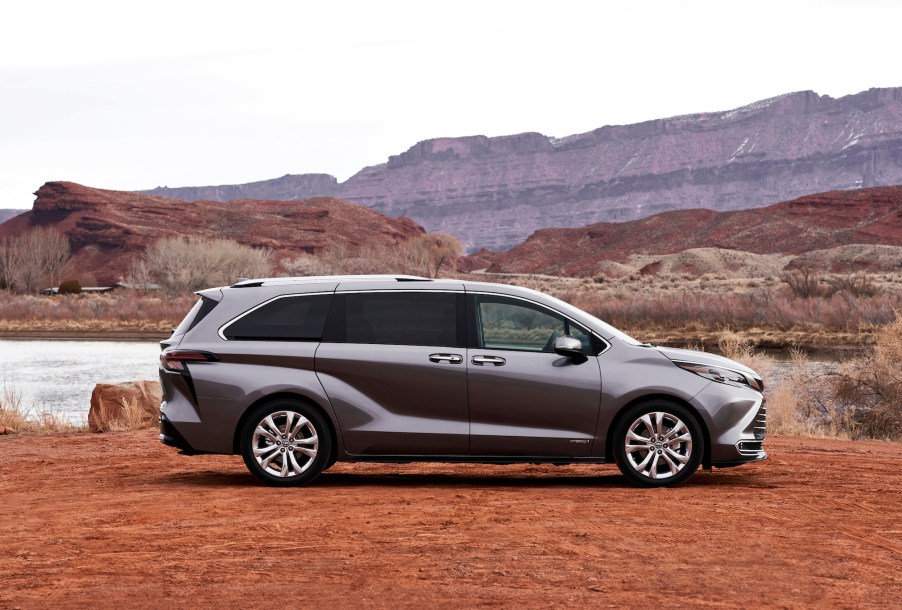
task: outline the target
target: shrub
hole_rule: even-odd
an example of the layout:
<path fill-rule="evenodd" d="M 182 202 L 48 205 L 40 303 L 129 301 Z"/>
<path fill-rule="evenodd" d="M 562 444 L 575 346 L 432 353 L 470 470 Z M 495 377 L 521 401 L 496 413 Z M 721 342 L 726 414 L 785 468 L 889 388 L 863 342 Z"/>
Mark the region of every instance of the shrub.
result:
<path fill-rule="evenodd" d="M 876 285 L 872 277 L 864 274 L 851 274 L 849 275 L 839 275 L 827 280 L 834 292 L 844 292 L 850 295 L 857 296 L 871 297 L 879 293 L 879 289 Z"/>
<path fill-rule="evenodd" d="M 810 268 L 806 267 L 783 273 L 781 278 L 783 282 L 787 284 L 792 292 L 795 296 L 801 298 L 824 297 L 832 295 L 835 291 L 825 282 L 823 277 Z"/>
<path fill-rule="evenodd" d="M 270 251 L 245 246 L 231 240 L 175 237 L 167 237 L 159 240 L 147 249 L 144 256 L 146 268 L 158 282 L 171 294 L 185 293 L 213 286 L 233 283 L 238 277 L 266 277 L 271 273 Z"/>
<path fill-rule="evenodd" d="M 58 288 L 58 294 L 77 294 L 81 293 L 82 289 L 81 285 L 79 281 L 75 279 L 69 279 L 61 282 Z"/>
<path fill-rule="evenodd" d="M 902 317 L 897 316 L 894 321 L 878 331 L 873 349 L 862 357 L 844 364 L 842 373 L 834 388 L 841 409 L 852 415 L 855 427 L 852 431 L 856 436 L 897 439 L 902 437 L 902 368 Z"/>

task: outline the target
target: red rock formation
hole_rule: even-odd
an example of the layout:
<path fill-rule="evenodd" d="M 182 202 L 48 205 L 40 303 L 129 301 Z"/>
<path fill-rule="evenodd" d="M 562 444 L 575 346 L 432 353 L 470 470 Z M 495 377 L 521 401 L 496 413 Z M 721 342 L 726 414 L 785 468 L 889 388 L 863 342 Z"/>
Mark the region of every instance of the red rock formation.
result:
<path fill-rule="evenodd" d="M 124 277 L 131 262 L 160 237 L 180 235 L 231 239 L 248 246 L 271 249 L 280 257 L 301 252 L 316 253 L 329 244 L 343 242 L 352 248 L 362 245 L 393 245 L 423 233 L 424 229 L 406 217 L 389 219 L 370 209 L 329 198 L 316 198 L 303 201 L 276 201 L 234 200 L 229 202 L 197 201 L 188 202 L 134 193 L 96 189 L 66 182 L 49 182 L 40 187 L 32 210 L 11 219 L 0 226 L 0 235 L 16 235 L 36 226 L 53 226 L 68 236 L 73 252 L 71 267 L 79 273 L 91 274 L 102 284 L 112 283 Z"/>
<path fill-rule="evenodd" d="M 143 418 L 147 425 L 158 420 L 160 411 L 161 393 L 161 387 L 158 381 L 135 381 L 111 384 L 107 383 L 96 384 L 91 396 L 88 422 L 90 429 L 94 432 L 105 432 L 110 430 L 111 423 L 124 420 L 122 413 L 127 406 L 136 405 L 143 413 Z"/>
<path fill-rule="evenodd" d="M 710 210 L 690 210 L 661 213 L 644 219 L 621 223 L 599 223 L 576 229 L 545 229 L 537 231 L 522 244 L 507 252 L 491 255 L 481 251 L 479 261 L 492 260 L 491 272 L 589 276 L 600 272 L 599 265 L 605 261 L 625 261 L 632 254 L 671 254 L 694 248 L 714 247 L 764 254 L 797 254 L 851 244 L 902 245 L 902 185 L 849 191 L 831 191 L 761 208 L 731 212 L 717 212 Z M 653 274 L 656 269 L 650 268 L 644 271 Z"/>

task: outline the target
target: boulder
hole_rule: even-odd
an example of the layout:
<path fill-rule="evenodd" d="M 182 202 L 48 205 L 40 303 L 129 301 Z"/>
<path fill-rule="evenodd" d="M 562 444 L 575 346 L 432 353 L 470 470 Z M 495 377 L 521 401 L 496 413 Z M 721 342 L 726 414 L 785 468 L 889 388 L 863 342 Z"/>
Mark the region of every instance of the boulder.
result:
<path fill-rule="evenodd" d="M 102 432 L 114 429 L 126 429 L 150 426 L 158 420 L 161 397 L 161 389 L 158 381 L 132 381 L 119 383 L 101 383 L 96 385 L 92 393 L 88 421 L 90 429 L 94 432 Z"/>

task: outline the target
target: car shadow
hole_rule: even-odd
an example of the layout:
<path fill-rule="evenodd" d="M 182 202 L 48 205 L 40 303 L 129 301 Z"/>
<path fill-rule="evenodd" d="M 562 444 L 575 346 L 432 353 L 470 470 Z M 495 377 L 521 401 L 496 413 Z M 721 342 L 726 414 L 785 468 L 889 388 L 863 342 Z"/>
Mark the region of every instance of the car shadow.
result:
<path fill-rule="evenodd" d="M 347 488 L 362 487 L 407 488 L 425 487 L 462 488 L 628 488 L 637 489 L 622 475 L 616 472 L 594 475 L 575 476 L 568 474 L 557 475 L 544 473 L 510 475 L 500 472 L 496 475 L 479 474 L 398 472 L 386 473 L 374 472 L 370 473 L 332 472 L 327 471 L 310 484 L 309 488 Z M 249 473 L 205 470 L 193 472 L 185 472 L 157 477 L 157 483 L 164 485 L 181 485 L 205 487 L 239 487 L 264 486 Z M 755 473 L 729 473 L 714 471 L 713 473 L 699 472 L 678 489 L 711 487 L 720 488 L 738 488 L 759 489 L 776 487 Z"/>

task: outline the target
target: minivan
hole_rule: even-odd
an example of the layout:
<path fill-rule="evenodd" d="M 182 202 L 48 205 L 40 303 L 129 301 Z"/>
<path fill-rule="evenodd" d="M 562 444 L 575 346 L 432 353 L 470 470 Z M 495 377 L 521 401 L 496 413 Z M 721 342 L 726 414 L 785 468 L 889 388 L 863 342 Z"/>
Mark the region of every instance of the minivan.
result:
<path fill-rule="evenodd" d="M 198 292 L 199 299 L 170 338 L 161 342 L 160 371 L 162 390 L 160 441 L 188 453 L 241 454 L 249 471 L 264 484 L 306 485 L 336 462 L 437 462 L 591 464 L 615 463 L 628 480 L 639 486 L 672 486 L 685 482 L 698 468 L 727 467 L 765 459 L 766 406 L 761 376 L 745 366 L 723 357 L 699 351 L 661 347 L 640 342 L 590 314 L 549 295 L 512 285 L 407 276 L 327 276 L 246 280 Z"/>

